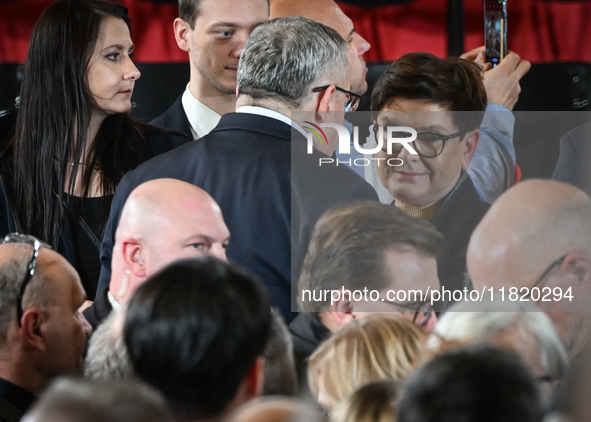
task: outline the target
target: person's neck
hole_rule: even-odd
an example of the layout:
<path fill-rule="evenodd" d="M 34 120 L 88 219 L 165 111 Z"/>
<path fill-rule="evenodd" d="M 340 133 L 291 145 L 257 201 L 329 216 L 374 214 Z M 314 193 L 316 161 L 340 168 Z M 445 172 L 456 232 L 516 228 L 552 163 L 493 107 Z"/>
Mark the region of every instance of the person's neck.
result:
<path fill-rule="evenodd" d="M 229 113 L 234 112 L 236 108 L 236 96 L 232 93 L 225 93 L 214 87 L 202 78 L 200 76 L 194 78 L 192 74 L 189 86 L 189 90 L 194 97 L 206 106 L 220 115 L 223 115 Z"/>
<path fill-rule="evenodd" d="M 236 102 L 236 109 L 245 106 L 262 107 L 282 114 L 291 119 L 291 113 L 298 110 L 292 109 L 286 105 L 280 102 L 269 99 L 259 99 L 255 100 L 248 96 L 243 95 L 239 95 L 239 96 Z"/>
<path fill-rule="evenodd" d="M 0 377 L 9 382 L 20 387 L 33 395 L 38 396 L 48 381 L 37 372 L 34 370 L 35 366 L 28 358 L 31 357 L 27 355 L 27 357 L 10 359 L 5 357 L 0 358 Z"/>
<path fill-rule="evenodd" d="M 88 153 L 96 137 L 101 126 L 107 115 L 100 113 L 100 114 L 96 112 L 92 112 L 87 132 L 87 136 L 86 140 L 85 151 Z M 87 157 L 82 157 L 84 161 Z"/>

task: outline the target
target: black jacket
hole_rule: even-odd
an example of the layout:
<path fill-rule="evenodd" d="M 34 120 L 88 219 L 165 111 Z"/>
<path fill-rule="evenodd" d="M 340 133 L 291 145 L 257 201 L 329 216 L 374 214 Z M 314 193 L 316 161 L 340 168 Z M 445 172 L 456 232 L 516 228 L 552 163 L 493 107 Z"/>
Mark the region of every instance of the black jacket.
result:
<path fill-rule="evenodd" d="M 462 173 L 460 180 L 453 189 L 443 200 L 441 205 L 429 220 L 445 237 L 445 247 L 443 253 L 437 258 L 438 275 L 441 286 L 449 290 L 463 290 L 464 275 L 466 271 L 466 253 L 471 234 L 490 206 L 481 200 L 471 180 L 466 174 Z"/>
<path fill-rule="evenodd" d="M 134 188 L 145 181 L 166 177 L 186 181 L 206 190 L 220 206 L 231 235 L 231 241 L 227 250 L 228 259 L 258 276 L 266 285 L 276 306 L 289 322 L 295 316 L 291 312 L 292 266 L 295 281 L 314 225 L 323 212 L 336 204 L 358 200 L 377 200 L 377 195 L 372 187 L 347 167 L 319 166 L 318 157 L 325 156 L 315 150 L 313 155 L 306 154 L 306 142 L 304 136 L 295 130 L 292 143 L 292 128 L 284 122 L 268 117 L 245 113 L 230 113 L 223 116 L 217 127 L 204 137 L 146 162 L 124 177 L 114 198 L 101 250 L 102 267 L 99 288 L 108 286 L 114 237 L 124 202 Z"/>
<path fill-rule="evenodd" d="M 94 331 L 111 312 L 113 308 L 108 298 L 109 287 L 107 287 L 98 293 L 92 305 L 87 308 L 82 312 L 84 316 L 91 326 Z"/>
<path fill-rule="evenodd" d="M 193 137 L 188 119 L 182 104 L 182 93 L 168 110 L 164 113 L 152 120 L 150 124 L 179 132 L 193 139 Z"/>

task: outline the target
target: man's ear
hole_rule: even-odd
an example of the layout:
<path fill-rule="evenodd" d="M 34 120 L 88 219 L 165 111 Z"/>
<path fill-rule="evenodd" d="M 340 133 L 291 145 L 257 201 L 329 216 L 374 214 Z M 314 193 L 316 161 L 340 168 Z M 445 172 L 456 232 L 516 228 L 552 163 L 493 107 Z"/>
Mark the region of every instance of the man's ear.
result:
<path fill-rule="evenodd" d="M 263 392 L 264 378 L 265 358 L 262 356 L 258 356 L 255 360 L 248 373 L 245 382 L 245 392 L 247 396 L 247 400 L 261 396 Z"/>
<path fill-rule="evenodd" d="M 33 307 L 25 310 L 21 319 L 21 330 L 24 346 L 26 348 L 30 350 L 36 350 L 41 351 L 45 350 L 45 341 L 42 329 L 44 318 L 43 314 L 37 309 Z"/>
<path fill-rule="evenodd" d="M 319 123 L 323 123 L 328 121 L 328 114 L 330 111 L 334 111 L 334 95 L 333 95 L 336 90 L 334 85 L 330 85 L 330 86 L 320 93 L 317 104 L 316 111 L 316 121 Z"/>
<path fill-rule="evenodd" d="M 138 277 L 146 277 L 146 252 L 143 243 L 138 238 L 127 238 L 122 241 L 122 246 L 121 246 L 123 258 L 125 263 L 125 268 L 129 269 L 132 273 Z"/>
<path fill-rule="evenodd" d="M 580 283 L 580 289 L 583 291 L 587 291 L 591 290 L 591 263 L 583 256 L 579 254 L 567 254 L 560 267 L 565 268 L 570 274 L 574 276 L 576 280 Z"/>
<path fill-rule="evenodd" d="M 475 131 L 469 132 L 465 135 L 466 141 L 462 162 L 462 170 L 466 171 L 469 165 L 469 164 L 475 153 L 478 145 L 480 134 L 480 132 L 477 128 Z"/>
<path fill-rule="evenodd" d="M 190 42 L 189 38 L 192 30 L 188 22 L 180 18 L 176 18 L 173 23 L 173 29 L 178 47 L 182 50 L 188 52 L 190 49 Z"/>
<path fill-rule="evenodd" d="M 353 305 L 349 299 L 351 298 L 346 296 L 351 296 L 343 293 L 342 297 L 332 303 L 329 307 L 328 311 L 321 314 L 324 325 L 332 331 L 334 331 L 340 327 L 349 323 L 355 320 Z"/>

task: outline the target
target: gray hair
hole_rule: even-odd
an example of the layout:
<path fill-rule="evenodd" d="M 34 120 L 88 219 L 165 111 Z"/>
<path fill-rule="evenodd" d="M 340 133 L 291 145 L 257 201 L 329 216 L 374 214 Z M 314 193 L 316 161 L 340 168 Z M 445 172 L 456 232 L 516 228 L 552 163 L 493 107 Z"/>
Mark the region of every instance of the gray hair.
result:
<path fill-rule="evenodd" d="M 32 246 L 27 244 L 9 244 L 1 246 L 12 248 L 14 252 L 8 257 L 0 262 L 0 344 L 4 344 L 7 339 L 8 330 L 10 326 L 16 319 L 16 307 L 20 289 L 27 273 L 27 265 L 32 253 Z M 30 306 L 43 306 L 54 300 L 49 291 L 48 283 L 42 267 L 37 263 L 35 274 L 26 289 L 23 301 L 23 310 Z"/>
<path fill-rule="evenodd" d="M 112 311 L 102 324 L 96 329 L 90 338 L 88 352 L 85 361 L 84 376 L 90 379 L 100 381 L 111 381 L 131 383 L 136 383 L 140 382 L 136 375 L 130 360 L 123 336 L 122 327 L 113 327 L 114 323 L 119 315 L 117 311 Z"/>
<path fill-rule="evenodd" d="M 534 304 L 527 302 L 514 302 L 510 301 L 502 302 L 485 301 L 477 303 L 478 311 L 474 313 L 475 305 L 470 302 L 460 302 L 453 305 L 439 320 L 427 343 L 427 348 L 437 348 L 443 339 L 448 341 L 461 340 L 467 340 L 471 342 L 488 342 L 496 335 L 509 328 L 516 329 L 522 327 L 533 334 L 538 344 L 540 361 L 545 372 L 555 380 L 561 378 L 568 364 L 566 351 L 557 334 L 549 317 Z"/>
<path fill-rule="evenodd" d="M 59 378 L 42 395 L 36 404 L 23 418 L 22 422 L 105 422 L 172 422 L 173 418 L 163 399 L 159 393 L 145 385 L 128 385 L 120 383 L 91 381 L 83 379 L 67 378 Z"/>
<path fill-rule="evenodd" d="M 272 308 L 272 319 L 270 333 L 263 354 L 265 360 L 263 395 L 275 395 L 296 396 L 297 392 L 297 376 L 293 351 L 293 343 L 287 326 L 283 320 L 281 315 L 277 309 Z"/>
<path fill-rule="evenodd" d="M 311 94 L 315 84 L 334 83 L 347 76 L 348 69 L 347 44 L 336 31 L 320 23 L 301 17 L 287 17 L 268 21 L 258 26 L 250 35 L 241 54 L 237 75 L 239 94 L 251 97 L 254 101 L 262 99 L 271 99 L 281 101 L 291 108 L 298 109 Z"/>

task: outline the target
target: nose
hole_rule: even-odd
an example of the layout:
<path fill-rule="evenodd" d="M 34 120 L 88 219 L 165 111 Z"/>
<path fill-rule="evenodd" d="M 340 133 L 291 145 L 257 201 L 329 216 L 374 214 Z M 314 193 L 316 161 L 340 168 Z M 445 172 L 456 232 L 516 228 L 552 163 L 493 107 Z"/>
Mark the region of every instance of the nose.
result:
<path fill-rule="evenodd" d="M 245 44 L 248 38 L 249 34 L 236 33 L 234 37 L 237 44 L 235 48 L 231 51 L 231 55 L 234 59 L 235 58 L 239 59 L 243 50 Z"/>
<path fill-rule="evenodd" d="M 213 256 L 223 262 L 228 262 L 226 254 L 226 250 L 221 244 L 219 245 L 213 245 L 208 253 L 212 256 Z"/>
<path fill-rule="evenodd" d="M 399 153 L 398 151 L 397 157 L 404 161 L 405 162 L 415 162 L 420 160 L 420 156 L 417 154 L 412 154 L 404 147 L 403 146 Z M 410 145 L 416 152 L 416 149 L 412 143 L 407 144 Z"/>
<path fill-rule="evenodd" d="M 353 33 L 353 43 L 358 55 L 361 56 L 370 50 L 371 46 L 366 40 L 357 33 L 355 33 L 357 32 Z"/>
<path fill-rule="evenodd" d="M 128 58 L 126 70 L 125 68 L 124 73 L 124 79 L 138 80 L 141 76 L 141 74 L 133 62 L 130 58 Z"/>

